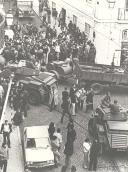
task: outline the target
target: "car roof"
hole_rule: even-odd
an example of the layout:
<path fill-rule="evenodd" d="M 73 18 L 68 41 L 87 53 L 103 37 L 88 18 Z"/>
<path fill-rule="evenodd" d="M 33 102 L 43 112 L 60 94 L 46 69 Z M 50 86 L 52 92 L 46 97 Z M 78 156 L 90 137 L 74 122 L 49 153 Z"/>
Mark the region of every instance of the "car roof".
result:
<path fill-rule="evenodd" d="M 26 134 L 27 138 L 36 138 L 34 139 L 39 138 L 48 138 L 49 136 L 48 129 L 48 125 L 44 125 L 46 126 L 36 126 L 26 127 L 25 126 L 24 131 L 26 131 Z"/>

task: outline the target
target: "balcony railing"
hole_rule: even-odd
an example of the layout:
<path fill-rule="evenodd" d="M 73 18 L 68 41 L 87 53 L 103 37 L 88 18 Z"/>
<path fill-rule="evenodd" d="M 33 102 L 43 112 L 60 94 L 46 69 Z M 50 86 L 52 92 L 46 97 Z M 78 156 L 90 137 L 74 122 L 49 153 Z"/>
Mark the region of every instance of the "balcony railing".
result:
<path fill-rule="evenodd" d="M 118 11 L 118 20 L 128 20 L 128 7 L 127 9 L 121 8 L 119 8 Z"/>

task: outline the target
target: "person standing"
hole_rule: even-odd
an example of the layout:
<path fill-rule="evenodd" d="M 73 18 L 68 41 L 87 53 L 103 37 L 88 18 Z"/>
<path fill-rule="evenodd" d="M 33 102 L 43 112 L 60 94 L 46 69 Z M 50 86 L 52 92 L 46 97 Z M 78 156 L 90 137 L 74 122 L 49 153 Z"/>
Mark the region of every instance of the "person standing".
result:
<path fill-rule="evenodd" d="M 75 111 L 76 107 L 76 94 L 75 96 L 76 90 L 76 86 L 74 84 L 73 86 L 70 90 L 70 95 L 71 103 L 71 107 L 72 115 L 75 116 L 76 115 Z"/>
<path fill-rule="evenodd" d="M 74 128 L 74 125 L 73 124 L 68 126 L 67 137 L 67 142 L 71 142 L 73 144 L 76 139 L 76 132 Z"/>
<path fill-rule="evenodd" d="M 51 113 L 54 108 L 55 110 L 55 108 L 58 104 L 58 89 L 53 86 L 51 89 L 50 96 L 50 104 L 49 102 L 50 106 L 50 111 Z"/>
<path fill-rule="evenodd" d="M 63 123 L 63 119 L 66 113 L 69 115 L 69 119 L 71 116 L 69 112 L 69 103 L 70 105 L 69 98 L 69 94 L 67 89 L 66 87 L 62 93 L 62 105 L 61 106 L 63 110 L 61 119 L 61 123 Z"/>
<path fill-rule="evenodd" d="M 9 153 L 6 143 L 4 146 L 3 144 L 0 150 L 0 168 L 4 170 L 2 171 L 5 172 L 7 171 L 7 164 L 9 157 Z"/>
<path fill-rule="evenodd" d="M 3 133 L 3 145 L 2 143 L 3 146 L 7 144 L 10 149 L 10 134 L 12 131 L 12 126 L 9 122 L 8 124 L 8 120 L 5 120 L 5 123 L 2 124 L 1 129 L 1 133 Z"/>
<path fill-rule="evenodd" d="M 64 151 L 65 157 L 65 166 L 68 167 L 70 163 L 71 156 L 73 155 L 73 143 L 68 140 L 67 141 L 65 145 Z"/>
<path fill-rule="evenodd" d="M 83 110 L 83 106 L 86 96 L 86 92 L 84 88 L 79 89 L 76 93 L 76 95 L 78 102 L 78 109 Z"/>
<path fill-rule="evenodd" d="M 20 108 L 15 112 L 15 113 L 12 119 L 14 125 L 19 126 L 23 120 L 22 115 Z"/>
<path fill-rule="evenodd" d="M 88 112 L 88 110 L 93 110 L 93 101 L 94 93 L 92 88 L 90 88 L 86 95 L 87 96 L 86 99 L 86 112 Z"/>
<path fill-rule="evenodd" d="M 86 138 L 83 144 L 83 150 L 84 156 L 83 167 L 84 169 L 88 169 L 89 161 L 89 156 L 91 145 L 90 140 L 89 142 L 89 138 Z"/>
<path fill-rule="evenodd" d="M 100 146 L 99 148 L 99 143 L 97 139 L 95 139 L 92 144 L 90 151 L 90 160 L 89 167 L 89 171 L 93 171 L 91 170 L 96 171 L 97 169 L 98 157 Z"/>

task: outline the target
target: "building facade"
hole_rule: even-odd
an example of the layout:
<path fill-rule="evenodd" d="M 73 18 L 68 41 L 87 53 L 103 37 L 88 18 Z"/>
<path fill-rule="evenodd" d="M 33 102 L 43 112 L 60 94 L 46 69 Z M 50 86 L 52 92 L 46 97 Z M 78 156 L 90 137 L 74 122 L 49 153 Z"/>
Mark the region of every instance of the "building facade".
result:
<path fill-rule="evenodd" d="M 89 39 L 93 41 L 94 41 L 96 48 L 97 52 L 96 57 L 96 63 L 101 64 L 106 64 L 110 65 L 114 59 L 114 61 L 115 65 L 119 66 L 120 65 L 121 57 L 123 56 L 127 56 L 128 42 L 128 0 L 69 0 L 49 0 L 48 3 L 51 10 L 56 9 L 57 13 L 59 14 L 62 9 L 65 13 L 66 22 L 67 24 L 71 20 L 83 31 L 87 34 Z M 51 21 L 54 20 L 54 17 L 51 17 Z"/>
<path fill-rule="evenodd" d="M 4 37 L 5 23 L 5 13 L 3 9 L 3 5 L 4 4 L 0 3 L 0 54 L 4 46 Z"/>

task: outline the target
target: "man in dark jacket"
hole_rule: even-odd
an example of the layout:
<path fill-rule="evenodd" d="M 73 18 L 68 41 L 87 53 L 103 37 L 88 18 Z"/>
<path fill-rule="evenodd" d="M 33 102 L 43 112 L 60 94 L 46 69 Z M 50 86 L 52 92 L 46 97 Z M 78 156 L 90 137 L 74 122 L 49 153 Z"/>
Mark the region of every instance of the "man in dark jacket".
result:
<path fill-rule="evenodd" d="M 96 171 L 97 167 L 98 160 L 99 146 L 98 140 L 95 139 L 92 144 L 90 151 L 90 160 L 89 167 L 89 171 Z"/>
<path fill-rule="evenodd" d="M 63 110 L 61 119 L 61 123 L 63 123 L 63 119 L 66 113 L 69 115 L 69 119 L 71 116 L 69 112 L 69 94 L 67 88 L 65 88 L 65 89 L 62 93 L 62 108 Z"/>
<path fill-rule="evenodd" d="M 86 97 L 87 95 L 86 100 L 86 112 L 89 110 L 93 110 L 93 101 L 94 93 L 91 87 L 90 90 L 87 92 Z"/>
<path fill-rule="evenodd" d="M 68 167 L 70 162 L 70 159 L 73 154 L 73 143 L 69 141 L 67 141 L 65 145 L 64 153 L 65 155 L 65 166 Z"/>
<path fill-rule="evenodd" d="M 73 144 L 76 139 L 76 132 L 74 128 L 74 125 L 72 124 L 68 126 L 67 137 L 67 142 L 71 142 Z"/>

